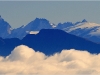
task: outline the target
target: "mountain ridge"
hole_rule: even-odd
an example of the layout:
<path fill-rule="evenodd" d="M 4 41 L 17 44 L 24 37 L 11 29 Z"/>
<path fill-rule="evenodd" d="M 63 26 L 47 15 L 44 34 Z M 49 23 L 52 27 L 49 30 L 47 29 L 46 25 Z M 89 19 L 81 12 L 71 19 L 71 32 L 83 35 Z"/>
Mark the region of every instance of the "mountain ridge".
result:
<path fill-rule="evenodd" d="M 2 56 L 6 56 L 10 54 L 13 49 L 17 46 L 21 45 L 25 45 L 29 47 L 34 49 L 34 50 L 42 52 L 47 55 L 51 55 L 57 52 L 61 52 L 64 49 L 73 49 L 80 50 L 84 51 L 85 50 L 91 53 L 98 53 L 96 54 L 100 53 L 100 44 L 95 43 L 83 38 L 67 33 L 65 31 L 57 29 L 43 29 L 37 34 L 28 34 L 21 40 L 17 38 L 3 39 L 1 37 L 0 42 L 0 55 Z"/>
<path fill-rule="evenodd" d="M 91 41 L 98 43 L 100 42 L 100 24 L 93 23 L 89 22 L 85 19 L 84 19 L 81 21 L 79 21 L 75 23 L 70 22 L 58 23 L 56 26 L 54 23 L 50 23 L 47 19 L 43 18 L 37 18 L 33 20 L 26 25 L 22 25 L 21 27 L 13 29 L 5 20 L 4 22 L 4 20 L 0 15 L 1 20 L 0 21 L 0 37 L 5 38 L 16 38 L 23 39 L 26 35 L 31 33 L 32 32 L 40 31 L 42 29 L 60 29 L 66 31 L 66 32 L 80 37 L 85 38 Z"/>

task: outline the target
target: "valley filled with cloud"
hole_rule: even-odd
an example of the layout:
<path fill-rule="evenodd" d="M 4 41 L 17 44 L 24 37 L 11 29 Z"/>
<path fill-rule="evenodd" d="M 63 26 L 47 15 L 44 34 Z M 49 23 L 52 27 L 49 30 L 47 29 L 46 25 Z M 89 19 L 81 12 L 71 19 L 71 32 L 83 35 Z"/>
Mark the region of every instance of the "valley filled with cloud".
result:
<path fill-rule="evenodd" d="M 30 74 L 34 75 L 38 74 L 42 75 L 46 74 L 50 74 L 54 75 L 59 74 L 69 74 L 73 75 L 78 74 L 100 74 L 100 62 L 99 64 L 100 58 L 100 54 L 90 54 L 90 53 L 86 51 L 82 51 L 73 49 L 67 50 L 62 50 L 61 53 L 56 53 L 52 55 L 48 56 L 47 57 L 44 53 L 37 51 L 36 53 L 32 48 L 28 48 L 30 47 L 23 45 L 19 45 L 21 46 L 18 46 L 12 51 L 10 55 L 6 56 L 7 57 L 0 56 L 0 74 L 4 74 L 6 75 L 11 74 L 9 75 L 14 74 L 12 75 L 21 74 Z"/>

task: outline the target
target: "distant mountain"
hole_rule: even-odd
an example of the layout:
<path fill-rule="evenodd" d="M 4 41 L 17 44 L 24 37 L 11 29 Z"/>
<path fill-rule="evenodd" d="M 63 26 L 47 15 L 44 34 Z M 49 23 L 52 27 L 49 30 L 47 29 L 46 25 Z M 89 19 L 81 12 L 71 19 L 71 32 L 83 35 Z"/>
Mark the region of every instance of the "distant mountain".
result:
<path fill-rule="evenodd" d="M 37 51 L 39 51 L 45 53 L 46 55 L 50 55 L 56 53 L 56 52 L 60 52 L 64 49 L 73 49 L 82 50 L 86 50 L 91 53 L 100 53 L 100 44 L 97 44 L 90 41 L 86 39 L 84 39 L 80 37 L 74 36 L 76 35 L 69 34 L 61 30 L 55 29 L 43 29 L 37 34 L 29 34 L 25 36 L 22 40 L 17 39 L 19 38 L 4 39 L 0 38 L 0 55 L 5 56 L 9 55 L 14 48 L 15 47 L 22 44 L 25 45 L 26 45 L 36 50 Z"/>
<path fill-rule="evenodd" d="M 41 18 L 36 18 L 36 19 L 32 21 L 24 27 L 25 30 L 30 31 L 38 31 L 42 29 L 51 29 L 52 27 L 49 22 L 48 20 Z"/>
<path fill-rule="evenodd" d="M 71 22 L 59 23 L 58 24 L 55 28 L 56 29 L 62 29 L 63 30 L 67 28 L 68 29 L 71 27 L 73 27 L 79 24 L 87 22 L 84 18 L 81 23 L 79 20 L 79 22 L 73 23 Z"/>
<path fill-rule="evenodd" d="M 46 54 L 52 54 L 58 52 L 59 52 L 63 49 L 73 49 L 82 50 L 86 50 L 90 52 L 91 53 L 99 53 L 100 51 L 100 44 L 97 44 L 90 41 L 86 39 L 84 39 L 80 37 L 78 37 L 74 35 L 69 34 L 61 30 L 55 29 L 43 29 L 36 35 L 30 35 L 30 34 L 28 35 L 22 40 L 24 44 L 36 50 L 38 50 Z M 34 43 L 30 43 L 30 41 L 32 42 Z"/>
<path fill-rule="evenodd" d="M 9 34 L 9 38 L 16 37 L 21 39 L 31 32 L 32 31 L 40 31 L 42 29 L 52 29 L 52 27 L 49 22 L 48 20 L 41 18 L 36 18 L 36 19 L 32 21 L 25 26 L 22 26 L 18 28 L 12 30 L 12 32 L 10 36 Z"/>
<path fill-rule="evenodd" d="M 100 41 L 100 24 L 99 24 L 88 22 L 84 19 L 82 22 L 76 22 L 75 24 L 69 23 L 67 26 L 65 23 L 60 25 L 60 28 L 59 25 L 55 28 L 58 29 L 60 29 L 66 31 L 67 33 L 74 34 L 74 35 L 82 37 L 90 40 L 94 42 L 99 43 Z M 62 26 L 64 27 L 61 27 Z"/>
<path fill-rule="evenodd" d="M 7 23 L 0 15 L 0 37 L 4 38 L 8 37 L 9 34 L 11 34 L 11 25 L 10 27 L 9 23 Z"/>
<path fill-rule="evenodd" d="M 21 26 L 21 27 L 14 29 L 13 29 L 11 33 L 7 38 L 19 38 L 20 39 L 24 37 L 28 34 L 27 31 L 24 30 L 24 25 Z"/>
<path fill-rule="evenodd" d="M 21 27 L 13 29 L 9 24 L 10 23 L 7 23 L 0 15 L 0 37 L 5 38 L 16 38 L 23 39 L 26 35 L 31 33 L 32 31 L 32 33 L 40 31 L 42 29 L 59 29 L 63 30 L 68 33 L 73 34 L 80 37 L 84 38 L 97 43 L 100 43 L 100 24 L 93 23 L 89 22 L 85 19 L 84 19 L 81 21 L 75 22 L 77 23 L 68 22 L 62 23 L 58 23 L 56 26 L 54 23 L 50 23 L 47 19 L 41 18 L 37 18 L 26 25 L 22 25 Z"/>
<path fill-rule="evenodd" d="M 73 26 L 75 25 L 71 22 L 67 22 L 63 23 L 59 23 L 55 28 L 56 29 L 63 29 L 68 28 L 72 26 Z"/>

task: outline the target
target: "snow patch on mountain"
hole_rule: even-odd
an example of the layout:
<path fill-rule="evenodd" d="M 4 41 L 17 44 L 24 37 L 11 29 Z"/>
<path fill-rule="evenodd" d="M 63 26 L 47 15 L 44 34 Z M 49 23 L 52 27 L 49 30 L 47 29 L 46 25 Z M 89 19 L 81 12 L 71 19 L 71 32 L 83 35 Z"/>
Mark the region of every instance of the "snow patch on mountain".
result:
<path fill-rule="evenodd" d="M 40 32 L 38 31 L 30 31 L 29 34 L 38 34 Z"/>
<path fill-rule="evenodd" d="M 92 30 L 90 34 L 93 35 L 97 36 L 100 35 L 100 26 L 96 28 L 97 29 Z"/>
<path fill-rule="evenodd" d="M 71 26 L 65 27 L 61 30 L 67 31 L 66 32 L 80 37 L 85 38 L 94 42 L 100 42 L 100 24 L 93 23 L 89 22 L 77 22 L 77 23 Z"/>
<path fill-rule="evenodd" d="M 50 23 L 50 24 L 52 27 L 53 28 L 57 27 L 56 26 L 54 23 Z"/>
<path fill-rule="evenodd" d="M 42 29 L 60 29 L 66 31 L 68 33 L 78 36 L 89 39 L 89 40 L 97 42 L 100 42 L 100 24 L 93 23 L 89 22 L 88 21 L 84 19 L 81 21 L 75 22 L 77 23 L 68 22 L 62 23 L 58 23 L 57 25 L 53 23 L 50 23 L 47 19 L 43 18 L 37 18 L 26 25 L 22 25 L 21 27 L 13 29 L 9 24 L 10 23 L 7 23 L 0 15 L 0 37 L 5 38 L 17 38 L 22 39 L 24 37 L 28 34 L 34 34 L 38 33 L 35 31 L 40 31 Z"/>
<path fill-rule="evenodd" d="M 91 29 L 95 27 L 100 27 L 100 24 L 93 23 L 87 22 L 83 23 L 80 23 L 76 25 L 70 27 L 69 32 L 80 28 L 81 29 L 86 29 L 84 28 L 89 29 L 91 28 Z"/>

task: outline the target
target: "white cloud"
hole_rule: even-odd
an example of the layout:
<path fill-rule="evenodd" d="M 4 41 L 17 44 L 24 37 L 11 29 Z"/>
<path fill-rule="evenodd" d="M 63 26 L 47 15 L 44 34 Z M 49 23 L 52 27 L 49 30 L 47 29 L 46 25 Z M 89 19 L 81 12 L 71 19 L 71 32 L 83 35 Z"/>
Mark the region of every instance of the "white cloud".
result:
<path fill-rule="evenodd" d="M 85 51 L 80 51 L 72 49 L 70 50 L 64 50 L 60 53 L 56 53 L 56 54 L 50 56 L 46 56 L 46 55 L 40 52 L 36 52 L 32 49 L 26 46 L 22 45 L 21 45 L 17 47 L 11 52 L 11 54 L 5 58 L 1 56 L 0 59 L 0 74 L 8 74 L 6 75 L 11 74 L 9 75 L 14 74 L 12 75 L 17 74 L 41 74 L 39 75 L 44 74 L 54 74 L 52 75 L 56 74 L 58 75 L 58 74 L 62 75 L 60 74 L 75 74 L 73 75 L 78 74 L 100 74 L 100 54 L 96 55 L 97 54 L 90 54 L 89 52 Z"/>

